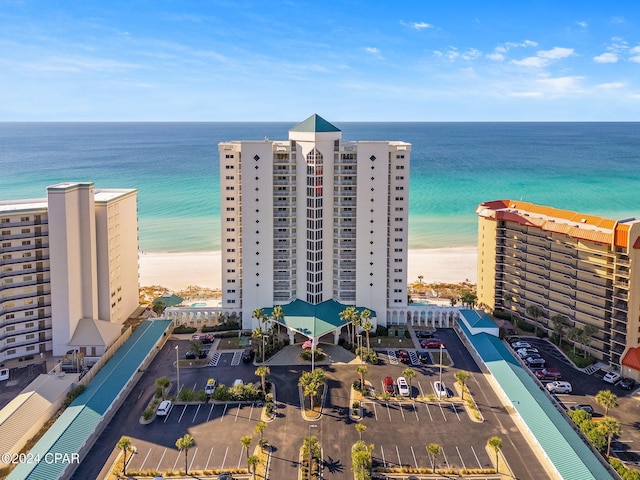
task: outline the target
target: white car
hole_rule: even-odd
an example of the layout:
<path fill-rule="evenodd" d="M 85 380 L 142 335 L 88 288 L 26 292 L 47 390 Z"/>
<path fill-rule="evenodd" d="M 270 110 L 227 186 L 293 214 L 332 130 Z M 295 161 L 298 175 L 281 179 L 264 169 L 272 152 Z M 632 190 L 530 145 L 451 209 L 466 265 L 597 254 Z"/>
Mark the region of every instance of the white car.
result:
<path fill-rule="evenodd" d="M 552 393 L 572 393 L 572 387 L 570 383 L 565 381 L 553 381 L 546 385 L 547 390 Z"/>
<path fill-rule="evenodd" d="M 239 387 L 244 385 L 244 384 L 243 380 L 238 378 L 239 379 L 235 379 L 233 383 L 232 388 L 235 387 Z"/>
<path fill-rule="evenodd" d="M 210 379 L 209 378 L 205 387 L 205 394 L 207 395 L 211 395 L 213 394 L 215 390 L 215 386 L 216 382 L 215 379 L 211 378 Z"/>
<path fill-rule="evenodd" d="M 168 415 L 170 410 L 171 410 L 172 402 L 168 400 L 163 400 L 160 404 L 157 409 L 156 414 L 157 416 L 162 417 L 166 416 Z"/>
<path fill-rule="evenodd" d="M 523 358 L 527 356 L 532 353 L 539 353 L 539 351 L 535 348 L 521 348 L 523 349 L 519 349 L 515 352 L 522 358 Z"/>
<path fill-rule="evenodd" d="M 621 375 L 615 372 L 609 372 L 603 376 L 603 381 L 610 384 L 614 384 L 616 383 L 622 378 Z"/>
<path fill-rule="evenodd" d="M 410 391 L 406 378 L 401 376 L 402 377 L 398 377 L 396 382 L 398 389 L 399 394 L 406 397 L 410 396 Z"/>
<path fill-rule="evenodd" d="M 444 383 L 444 382 L 437 381 L 433 383 L 434 388 L 434 392 L 435 391 L 438 398 L 447 398 L 448 395 L 446 387 Z"/>
<path fill-rule="evenodd" d="M 521 341 L 515 342 L 517 343 L 512 344 L 513 349 L 516 350 L 522 349 L 525 348 L 533 348 L 530 346 L 532 345 L 527 342 Z"/>

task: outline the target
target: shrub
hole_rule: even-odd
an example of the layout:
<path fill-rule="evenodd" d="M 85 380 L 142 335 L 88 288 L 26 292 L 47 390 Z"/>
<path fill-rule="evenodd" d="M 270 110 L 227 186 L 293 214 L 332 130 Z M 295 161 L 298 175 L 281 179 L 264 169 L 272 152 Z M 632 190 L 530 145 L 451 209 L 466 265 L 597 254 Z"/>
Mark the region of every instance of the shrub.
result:
<path fill-rule="evenodd" d="M 156 387 L 154 395 L 157 398 L 161 398 L 163 394 L 163 388 L 159 386 L 157 387 Z"/>
<path fill-rule="evenodd" d="M 67 407 L 86 389 L 85 385 L 79 385 L 75 387 L 68 393 L 66 398 L 63 404 L 65 406 L 63 407 Z"/>
<path fill-rule="evenodd" d="M 178 396 L 179 401 L 189 402 L 194 401 L 196 397 L 196 394 L 194 390 L 190 388 L 183 388 L 180 392 Z"/>
<path fill-rule="evenodd" d="M 229 322 L 222 324 L 210 326 L 203 326 L 201 330 L 203 333 L 220 332 L 232 330 L 236 330 L 240 329 L 240 324 L 236 321 L 229 321 Z M 236 334 L 237 336 L 237 331 Z"/>
<path fill-rule="evenodd" d="M 154 414 L 154 410 L 150 408 L 146 408 L 142 413 L 143 418 L 147 421 L 151 419 Z"/>
<path fill-rule="evenodd" d="M 186 325 L 183 324 L 178 326 L 173 329 L 173 333 L 178 334 L 191 334 L 196 332 L 198 330 L 194 327 L 190 327 Z"/>
<path fill-rule="evenodd" d="M 316 348 L 315 351 L 315 361 L 323 360 L 326 356 L 322 350 L 321 348 Z M 312 350 L 308 349 L 310 350 L 303 350 L 301 354 L 302 359 L 306 361 L 311 361 L 312 357 Z"/>
<path fill-rule="evenodd" d="M 388 328 L 382 325 L 378 325 L 375 331 L 375 333 L 372 332 L 372 336 L 388 336 Z"/>

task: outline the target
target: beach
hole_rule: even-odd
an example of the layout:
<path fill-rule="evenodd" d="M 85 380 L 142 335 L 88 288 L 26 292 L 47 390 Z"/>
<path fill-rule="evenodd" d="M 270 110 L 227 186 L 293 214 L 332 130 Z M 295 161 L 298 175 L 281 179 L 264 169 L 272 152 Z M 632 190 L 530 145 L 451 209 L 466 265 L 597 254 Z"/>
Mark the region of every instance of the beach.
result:
<path fill-rule="evenodd" d="M 201 252 L 170 253 L 160 252 L 144 252 L 139 255 L 139 277 L 141 286 L 161 285 L 174 291 L 178 291 L 192 285 L 213 289 L 221 289 L 221 251 Z M 477 276 L 477 247 L 454 247 L 450 248 L 423 249 L 409 250 L 408 267 L 408 283 L 418 282 L 418 276 L 422 276 L 422 283 L 429 283 L 437 282 L 450 283 L 467 282 L 475 283 Z"/>

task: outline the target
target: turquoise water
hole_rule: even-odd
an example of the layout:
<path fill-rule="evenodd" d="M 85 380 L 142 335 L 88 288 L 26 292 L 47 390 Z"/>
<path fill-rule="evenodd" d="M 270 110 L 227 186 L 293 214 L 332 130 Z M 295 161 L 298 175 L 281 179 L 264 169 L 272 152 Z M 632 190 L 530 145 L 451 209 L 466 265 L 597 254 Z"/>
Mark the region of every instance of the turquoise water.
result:
<path fill-rule="evenodd" d="M 477 225 L 475 209 L 482 201 L 500 198 L 520 199 L 583 212 L 621 218 L 640 215 L 640 123 L 362 123 L 334 122 L 343 132 L 343 140 L 402 140 L 412 143 L 410 194 L 410 248 L 429 248 L 476 245 Z M 219 249 L 220 212 L 217 144 L 222 141 L 260 138 L 287 139 L 288 131 L 296 122 L 286 123 L 0 123 L 0 199 L 35 198 L 44 197 L 46 186 L 62 181 L 94 181 L 97 187 L 127 187 L 139 189 L 139 238 L 142 251 L 199 251 Z"/>

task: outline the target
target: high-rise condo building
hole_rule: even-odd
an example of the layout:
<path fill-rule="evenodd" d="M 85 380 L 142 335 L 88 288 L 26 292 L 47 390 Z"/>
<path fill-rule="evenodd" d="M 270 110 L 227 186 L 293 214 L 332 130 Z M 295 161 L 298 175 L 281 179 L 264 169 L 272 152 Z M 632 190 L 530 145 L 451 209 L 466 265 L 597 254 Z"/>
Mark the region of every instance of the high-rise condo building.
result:
<path fill-rule="evenodd" d="M 137 189 L 95 189 L 92 182 L 80 183 L 63 183 L 47 188 L 47 199 L 0 201 L 0 357 L 1 361 L 49 352 L 57 357 L 74 349 L 89 357 L 100 356 L 120 333 L 122 324 L 139 305 L 138 286 Z"/>
<path fill-rule="evenodd" d="M 591 325 L 597 328 L 596 333 L 587 341 L 589 353 L 601 361 L 623 369 L 626 364 L 633 369 L 636 362 L 632 361 L 640 341 L 640 221 L 631 218 L 616 220 L 512 200 L 499 200 L 482 203 L 477 209 L 479 220 L 478 253 L 478 303 L 488 309 L 502 308 L 515 314 L 551 334 L 554 330 L 553 317 L 560 316 L 565 318 L 565 330 Z M 638 371 L 626 373 L 637 377 Z"/>
<path fill-rule="evenodd" d="M 407 306 L 407 260 L 409 164 L 412 145 L 398 141 L 342 141 L 342 131 L 319 116 L 313 115 L 289 131 L 289 140 L 230 141 L 219 144 L 221 188 L 223 307 L 225 311 L 241 314 L 244 328 L 255 328 L 259 323 L 251 317 L 254 309 L 285 305 L 297 300 L 313 306 L 332 300 L 346 306 L 357 305 L 375 311 L 377 323 L 385 326 L 388 308 Z"/>

